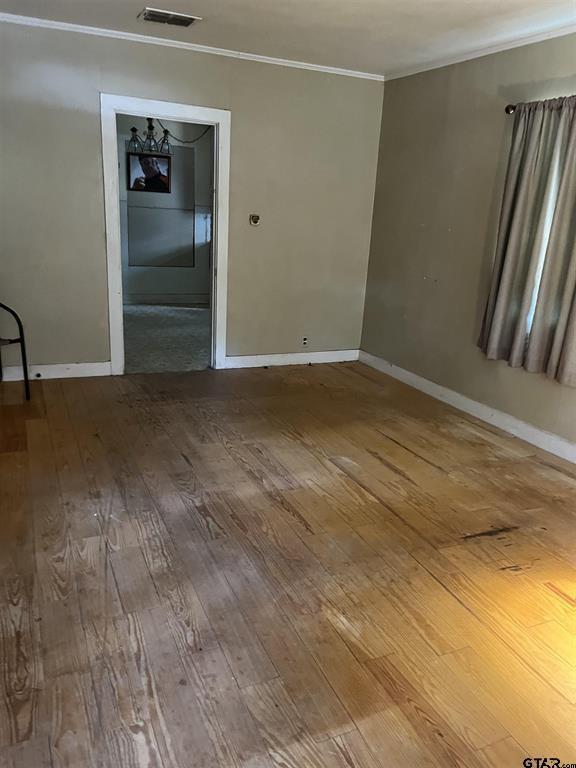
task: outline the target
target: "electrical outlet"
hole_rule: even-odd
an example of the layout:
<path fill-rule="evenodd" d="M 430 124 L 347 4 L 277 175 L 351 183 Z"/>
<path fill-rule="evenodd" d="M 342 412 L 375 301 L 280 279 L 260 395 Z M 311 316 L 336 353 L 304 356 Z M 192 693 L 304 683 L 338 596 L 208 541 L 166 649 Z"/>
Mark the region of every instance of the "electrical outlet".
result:
<path fill-rule="evenodd" d="M 302 336 L 302 346 L 306 346 L 309 344 L 309 340 L 308 337 L 304 336 L 303 338 Z"/>

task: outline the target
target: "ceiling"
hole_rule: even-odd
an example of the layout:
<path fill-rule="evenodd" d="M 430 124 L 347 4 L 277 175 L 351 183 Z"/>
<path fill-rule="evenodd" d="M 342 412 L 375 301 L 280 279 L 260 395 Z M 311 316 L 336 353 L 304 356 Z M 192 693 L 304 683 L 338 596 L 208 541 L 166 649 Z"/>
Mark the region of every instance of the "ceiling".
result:
<path fill-rule="evenodd" d="M 452 60 L 463 59 L 492 48 L 503 48 L 532 36 L 555 35 L 576 30 L 576 0 L 0 0 L 0 11 L 9 13 L 171 39 L 255 54 L 389 76 L 425 69 Z M 141 22 L 136 17 L 147 1 L 150 6 L 203 16 L 204 22 L 187 29 Z"/>

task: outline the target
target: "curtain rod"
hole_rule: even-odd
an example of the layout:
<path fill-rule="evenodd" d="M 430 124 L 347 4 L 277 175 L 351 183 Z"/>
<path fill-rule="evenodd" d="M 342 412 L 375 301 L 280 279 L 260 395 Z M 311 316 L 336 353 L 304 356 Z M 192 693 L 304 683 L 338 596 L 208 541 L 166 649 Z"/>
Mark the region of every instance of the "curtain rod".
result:
<path fill-rule="evenodd" d="M 550 103 L 557 102 L 558 107 L 565 103 L 567 100 L 571 100 L 576 99 L 576 94 L 573 96 L 562 96 L 550 99 L 540 102 L 532 102 L 533 104 L 546 103 Z M 505 106 L 505 111 L 507 115 L 511 115 L 515 113 L 519 105 L 520 104 L 509 104 Z"/>

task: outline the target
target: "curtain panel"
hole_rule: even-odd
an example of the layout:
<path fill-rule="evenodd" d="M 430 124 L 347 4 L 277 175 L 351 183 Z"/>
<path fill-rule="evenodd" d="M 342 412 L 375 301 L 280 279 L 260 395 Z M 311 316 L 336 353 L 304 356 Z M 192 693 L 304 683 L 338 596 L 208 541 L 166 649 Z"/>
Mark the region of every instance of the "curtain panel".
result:
<path fill-rule="evenodd" d="M 576 96 L 522 104 L 516 108 L 511 148 L 502 205 L 497 245 L 490 288 L 479 345 L 489 359 L 507 360 L 512 367 L 522 367 L 531 372 L 543 372 L 565 385 L 576 386 Z"/>

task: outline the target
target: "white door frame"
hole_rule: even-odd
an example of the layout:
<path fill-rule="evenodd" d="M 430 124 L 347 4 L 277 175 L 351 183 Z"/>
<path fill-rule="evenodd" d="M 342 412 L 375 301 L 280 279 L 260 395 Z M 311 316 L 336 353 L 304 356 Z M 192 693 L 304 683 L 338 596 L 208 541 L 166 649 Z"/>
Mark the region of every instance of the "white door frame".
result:
<path fill-rule="evenodd" d="M 230 133 L 231 115 L 230 111 L 147 99 L 101 93 L 101 115 L 105 208 L 108 290 L 111 374 L 124 374 L 123 300 L 122 291 L 122 270 L 120 226 L 119 175 L 116 116 L 124 114 L 214 126 L 214 171 L 215 189 L 213 218 L 212 313 L 212 367 L 224 369 L 226 357 L 227 274 L 228 246 L 230 147 Z"/>

